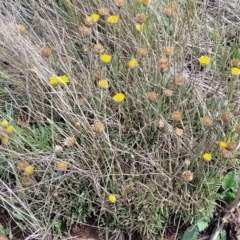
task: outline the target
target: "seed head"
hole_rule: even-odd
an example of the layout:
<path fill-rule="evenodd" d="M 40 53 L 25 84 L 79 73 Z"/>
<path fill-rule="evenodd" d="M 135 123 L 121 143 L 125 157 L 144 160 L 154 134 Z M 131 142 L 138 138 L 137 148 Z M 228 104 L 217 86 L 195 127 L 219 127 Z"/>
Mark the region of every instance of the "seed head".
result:
<path fill-rule="evenodd" d="M 63 145 L 69 147 L 69 146 L 73 146 L 76 142 L 76 139 L 73 137 L 66 137 L 64 141 Z"/>
<path fill-rule="evenodd" d="M 165 124 L 164 121 L 160 119 L 158 123 L 158 127 L 160 128 L 164 128 Z"/>
<path fill-rule="evenodd" d="M 181 86 L 183 82 L 183 78 L 181 77 L 177 77 L 175 80 L 175 85 L 180 86 Z"/>
<path fill-rule="evenodd" d="M 149 92 L 147 93 L 147 97 L 150 102 L 154 102 L 157 98 L 157 93 L 153 91 L 151 92 Z"/>
<path fill-rule="evenodd" d="M 114 2 L 117 7 L 121 7 L 125 4 L 125 0 L 114 0 Z"/>
<path fill-rule="evenodd" d="M 17 29 L 19 32 L 20 33 L 24 33 L 25 31 L 25 27 L 22 25 L 17 25 Z"/>
<path fill-rule="evenodd" d="M 52 52 L 51 48 L 45 46 L 45 47 L 42 48 L 40 53 L 42 53 L 40 54 L 44 57 L 49 57 L 50 56 Z"/>
<path fill-rule="evenodd" d="M 137 51 L 137 55 L 140 57 L 145 57 L 147 55 L 148 51 L 146 48 L 138 48 Z"/>
<path fill-rule="evenodd" d="M 84 24 L 87 26 L 92 26 L 94 24 L 94 20 L 89 16 L 84 19 Z"/>
<path fill-rule="evenodd" d="M 200 118 L 200 121 L 203 126 L 211 126 L 213 122 L 211 118 L 209 117 L 204 117 Z"/>
<path fill-rule="evenodd" d="M 182 179 L 183 177 L 184 181 L 189 182 L 193 180 L 193 173 L 190 171 L 184 171 L 182 174 Z"/>
<path fill-rule="evenodd" d="M 235 128 L 235 132 L 240 135 L 240 123 L 238 124 L 237 124 Z"/>
<path fill-rule="evenodd" d="M 104 127 L 103 123 L 99 122 L 97 122 L 93 124 L 93 130 L 98 133 L 103 132 L 104 131 Z"/>
<path fill-rule="evenodd" d="M 181 121 L 182 119 L 182 112 L 178 111 L 175 111 L 171 113 L 171 117 L 173 121 Z"/>
<path fill-rule="evenodd" d="M 237 143 L 234 141 L 228 141 L 226 145 L 227 150 L 235 150 L 237 147 Z"/>
<path fill-rule="evenodd" d="M 82 35 L 86 36 L 90 35 L 92 31 L 91 28 L 89 28 L 85 26 L 81 27 L 80 26 L 79 30 Z"/>
<path fill-rule="evenodd" d="M 168 65 L 169 60 L 168 59 L 168 58 L 163 57 L 159 59 L 159 64 L 162 65 L 163 64 Z"/>
<path fill-rule="evenodd" d="M 232 153 L 228 150 L 224 148 L 220 148 L 219 151 L 220 155 L 225 158 L 231 158 L 232 157 Z"/>
<path fill-rule="evenodd" d="M 109 13 L 109 9 L 105 7 L 103 7 L 99 9 L 98 10 L 99 15 L 104 16 L 108 15 Z"/>
<path fill-rule="evenodd" d="M 191 164 L 191 160 L 187 158 L 187 159 L 184 160 L 185 167 L 186 165 L 187 167 Z"/>
<path fill-rule="evenodd" d="M 170 56 L 173 54 L 174 48 L 172 47 L 166 47 L 164 50 L 165 55 L 169 57 Z"/>
<path fill-rule="evenodd" d="M 97 43 L 94 47 L 94 51 L 99 54 L 103 54 L 104 50 L 105 50 L 103 46 L 104 45 L 98 44 Z"/>
<path fill-rule="evenodd" d="M 145 14 L 137 14 L 136 17 L 136 22 L 140 24 L 144 23 L 146 19 L 146 18 Z"/>
<path fill-rule="evenodd" d="M 232 120 L 233 116 L 233 114 L 229 111 L 225 111 L 221 113 L 220 118 L 225 122 L 230 122 Z"/>
<path fill-rule="evenodd" d="M 148 5 L 150 1 L 151 0 L 141 0 L 142 4 L 144 5 Z"/>
<path fill-rule="evenodd" d="M 165 92 L 164 93 L 166 97 L 171 97 L 173 95 L 173 91 L 168 89 L 167 89 L 163 91 Z"/>
<path fill-rule="evenodd" d="M 30 177 L 26 176 L 24 176 L 23 178 L 22 176 L 21 183 L 23 186 L 30 186 L 32 182 L 32 179 Z M 0 239 L 1 240 L 1 237 Z"/>
<path fill-rule="evenodd" d="M 17 169 L 20 171 L 24 171 L 29 164 L 25 161 L 19 161 L 17 164 Z"/>
<path fill-rule="evenodd" d="M 239 67 L 240 63 L 240 60 L 238 59 L 234 59 L 236 58 L 232 59 L 230 63 L 232 67 Z"/>
<path fill-rule="evenodd" d="M 54 152 L 57 153 L 64 151 L 63 150 L 63 149 L 60 145 L 56 145 L 54 148 Z"/>
<path fill-rule="evenodd" d="M 175 11 L 175 9 L 171 7 L 167 7 L 165 10 L 165 12 L 166 16 L 170 17 L 174 15 Z"/>
<path fill-rule="evenodd" d="M 79 29 L 81 34 L 85 36 L 87 36 L 91 34 L 92 30 L 91 28 L 83 26 L 84 27 L 80 27 Z"/>
<path fill-rule="evenodd" d="M 83 98 L 79 98 L 78 101 L 79 106 L 84 106 L 85 104 L 85 99 Z"/>

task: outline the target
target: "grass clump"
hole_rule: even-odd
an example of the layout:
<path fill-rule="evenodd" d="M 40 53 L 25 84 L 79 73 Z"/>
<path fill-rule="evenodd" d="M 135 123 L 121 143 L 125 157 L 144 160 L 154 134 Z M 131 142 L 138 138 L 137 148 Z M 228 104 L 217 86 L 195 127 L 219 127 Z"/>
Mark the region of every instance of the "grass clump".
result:
<path fill-rule="evenodd" d="M 167 224 L 171 221 L 188 225 L 206 217 L 211 218 L 220 199 L 219 190 L 223 177 L 229 169 L 239 169 L 239 163 L 237 159 L 239 135 L 239 108 L 238 63 L 240 55 L 238 35 L 239 25 L 229 25 L 225 20 L 236 14 L 228 1 L 222 1 L 222 11 L 214 11 L 214 4 L 207 6 L 201 1 L 171 2 L 166 1 L 156 2 L 132 0 L 128 1 L 110 1 L 107 5 L 102 1 L 51 1 L 47 3 L 22 0 L 1 2 L 0 25 L 1 53 L 0 58 L 0 122 L 1 150 L 0 180 L 4 191 L 0 198 L 0 205 L 9 211 L 14 218 L 20 214 L 20 222 L 24 223 L 27 231 L 36 239 L 41 239 L 52 234 L 56 222 L 64 223 L 70 228 L 78 223 L 85 223 L 89 217 L 94 216 L 99 229 L 131 233 L 137 232 L 151 239 L 163 238 Z M 219 142 L 225 142 L 228 147 L 219 149 Z"/>

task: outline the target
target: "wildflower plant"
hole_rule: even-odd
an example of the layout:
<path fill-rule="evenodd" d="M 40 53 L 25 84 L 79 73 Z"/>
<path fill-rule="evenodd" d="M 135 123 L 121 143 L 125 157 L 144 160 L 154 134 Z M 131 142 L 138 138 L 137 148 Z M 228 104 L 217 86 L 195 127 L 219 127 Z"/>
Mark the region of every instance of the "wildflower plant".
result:
<path fill-rule="evenodd" d="M 0 67 L 0 184 L 2 193 L 0 204 L 20 224 L 25 224 L 29 239 L 47 239 L 55 231 L 54 222 L 65 222 L 70 233 L 76 225 L 89 222 L 91 216 L 102 231 L 115 233 L 121 231 L 130 235 L 136 231 L 143 239 L 166 239 L 167 225 L 176 225 L 176 230 L 183 223 L 185 228 L 205 217 L 215 216 L 221 203 L 220 188 L 222 179 L 229 170 L 239 171 L 240 163 L 237 159 L 240 133 L 238 74 L 240 50 L 236 47 L 238 43 L 239 24 L 235 22 L 239 14 L 229 1 L 223 0 L 217 13 L 210 3 L 190 0 L 185 2 L 142 0 L 132 1 L 114 0 L 110 5 L 102 1 L 74 1 L 73 5 L 66 1 L 14 1 L 3 0 L 0 4 L 0 34 L 1 44 Z M 21 213 L 20 218 L 15 212 Z"/>

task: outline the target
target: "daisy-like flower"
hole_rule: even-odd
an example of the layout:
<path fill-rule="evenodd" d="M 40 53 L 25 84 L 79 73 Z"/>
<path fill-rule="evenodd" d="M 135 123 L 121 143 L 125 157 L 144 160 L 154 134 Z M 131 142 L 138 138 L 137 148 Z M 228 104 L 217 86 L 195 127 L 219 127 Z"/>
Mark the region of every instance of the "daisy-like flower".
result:
<path fill-rule="evenodd" d="M 203 155 L 203 159 L 208 162 L 211 161 L 212 157 L 211 153 L 204 153 Z"/>
<path fill-rule="evenodd" d="M 108 198 L 108 199 L 111 203 L 115 203 L 116 201 L 116 196 L 114 194 L 110 194 Z"/>
<path fill-rule="evenodd" d="M 137 67 L 138 65 L 138 61 L 136 59 L 133 59 L 129 60 L 128 64 L 129 68 L 131 68 L 132 69 Z"/>
<path fill-rule="evenodd" d="M 123 101 L 125 99 L 125 95 L 122 93 L 118 93 L 114 95 L 112 99 L 114 100 L 112 101 L 118 102 L 118 103 Z"/>
<path fill-rule="evenodd" d="M 135 28 L 137 31 L 142 31 L 143 29 L 143 24 L 137 24 L 136 23 Z"/>
<path fill-rule="evenodd" d="M 56 85 L 60 85 L 68 83 L 69 81 L 68 77 L 65 75 L 61 76 L 55 76 L 50 78 L 49 81 L 50 85 L 54 86 Z"/>
<path fill-rule="evenodd" d="M 104 79 L 102 79 L 98 82 L 98 86 L 103 89 L 107 89 L 109 85 L 108 84 L 108 80 Z"/>
<path fill-rule="evenodd" d="M 112 58 L 112 56 L 107 54 L 103 54 L 100 56 L 100 60 L 104 63 L 110 63 Z"/>
<path fill-rule="evenodd" d="M 231 72 L 232 74 L 237 76 L 240 75 L 240 68 L 234 67 L 231 69 Z"/>
<path fill-rule="evenodd" d="M 203 66 L 206 66 L 210 63 L 211 59 L 211 58 L 205 55 L 203 57 L 202 55 L 199 59 L 199 63 Z"/>
<path fill-rule="evenodd" d="M 5 127 L 7 128 L 5 129 L 8 134 L 12 134 L 14 132 L 14 128 L 11 126 L 7 126 L 9 127 Z"/>
<path fill-rule="evenodd" d="M 1 138 L 1 143 L 6 146 L 10 144 L 10 138 L 5 136 Z"/>
<path fill-rule="evenodd" d="M 56 164 L 56 169 L 60 171 L 64 171 L 67 170 L 67 163 L 66 163 L 62 161 L 58 161 Z"/>
<path fill-rule="evenodd" d="M 91 15 L 90 14 L 90 18 L 91 18 L 93 22 L 97 22 L 99 20 L 100 16 L 99 14 L 95 13 Z"/>
<path fill-rule="evenodd" d="M 5 128 L 9 126 L 7 125 L 9 125 L 7 120 L 5 119 L 1 121 L 0 122 L 0 126 Z"/>
<path fill-rule="evenodd" d="M 226 148 L 227 147 L 227 143 L 223 141 L 220 141 L 219 143 L 219 147 L 222 148 Z"/>
<path fill-rule="evenodd" d="M 115 24 L 119 21 L 119 17 L 116 15 L 112 15 L 107 18 L 107 22 L 111 24 Z"/>
<path fill-rule="evenodd" d="M 26 175 L 30 175 L 33 174 L 34 168 L 34 167 L 30 165 L 26 167 L 24 171 L 24 172 Z"/>

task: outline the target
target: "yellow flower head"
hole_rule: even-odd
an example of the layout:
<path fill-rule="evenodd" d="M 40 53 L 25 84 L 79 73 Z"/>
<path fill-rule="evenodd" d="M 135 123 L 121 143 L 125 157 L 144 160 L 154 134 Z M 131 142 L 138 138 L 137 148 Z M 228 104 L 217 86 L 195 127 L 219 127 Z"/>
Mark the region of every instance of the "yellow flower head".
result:
<path fill-rule="evenodd" d="M 203 57 L 202 55 L 199 59 L 199 63 L 203 66 L 206 66 L 210 63 L 211 59 L 211 58 L 205 55 Z"/>
<path fill-rule="evenodd" d="M 5 136 L 1 138 L 1 143 L 6 146 L 10 144 L 10 138 Z"/>
<path fill-rule="evenodd" d="M 26 167 L 24 173 L 27 175 L 31 175 L 33 173 L 34 169 L 34 167 L 30 165 Z"/>
<path fill-rule="evenodd" d="M 203 155 L 203 159 L 208 162 L 211 161 L 212 157 L 211 153 L 204 153 Z"/>
<path fill-rule="evenodd" d="M 119 17 L 116 15 L 112 15 L 107 18 L 107 22 L 111 24 L 115 24 L 119 21 Z"/>
<path fill-rule="evenodd" d="M 67 163 L 60 161 L 58 161 L 56 165 L 56 169 L 60 171 L 64 171 L 67 170 Z"/>
<path fill-rule="evenodd" d="M 12 134 L 14 132 L 14 128 L 11 126 L 9 126 L 5 129 L 8 134 Z"/>
<path fill-rule="evenodd" d="M 122 93 L 118 93 L 114 95 L 112 99 L 113 99 L 113 101 L 117 102 L 121 102 L 125 99 L 125 95 Z"/>
<path fill-rule="evenodd" d="M 143 24 L 137 24 L 136 23 L 135 28 L 137 31 L 142 31 L 143 29 Z"/>
<path fill-rule="evenodd" d="M 108 198 L 108 199 L 111 203 L 115 203 L 116 201 L 116 196 L 114 194 L 110 194 Z"/>
<path fill-rule="evenodd" d="M 240 68 L 234 67 L 231 69 L 231 73 L 234 75 L 238 75 L 236 76 L 240 75 Z"/>
<path fill-rule="evenodd" d="M 100 60 L 104 63 L 108 63 L 111 62 L 112 56 L 107 54 L 103 54 L 100 56 Z"/>
<path fill-rule="evenodd" d="M 93 22 L 97 22 L 99 20 L 100 16 L 100 15 L 95 13 L 95 14 L 90 15 L 90 19 L 91 18 Z"/>
<path fill-rule="evenodd" d="M 226 148 L 227 147 L 227 143 L 223 141 L 220 141 L 219 143 L 219 147 L 222 148 Z"/>
<path fill-rule="evenodd" d="M 108 80 L 104 79 L 102 79 L 98 82 L 98 86 L 103 89 L 107 89 L 109 85 L 108 84 Z"/>
<path fill-rule="evenodd" d="M 9 125 L 7 120 L 5 119 L 1 121 L 0 122 L 0 126 L 5 128 L 9 126 L 7 125 Z"/>
<path fill-rule="evenodd" d="M 129 68 L 131 68 L 132 69 L 137 67 L 138 65 L 138 61 L 136 59 L 133 59 L 129 60 L 128 64 Z"/>
<path fill-rule="evenodd" d="M 54 86 L 60 84 L 64 84 L 69 82 L 69 80 L 67 76 L 63 75 L 64 76 L 57 76 L 51 77 L 49 81 L 50 85 Z"/>

